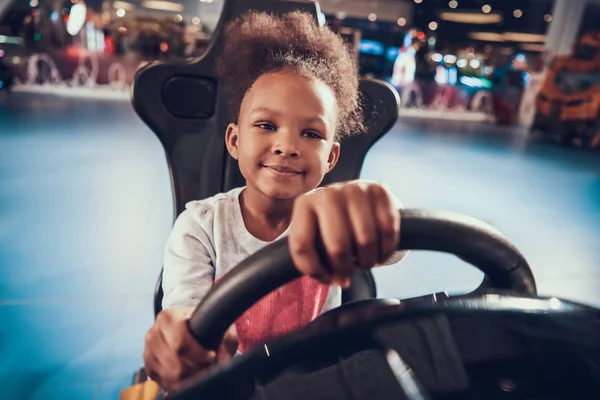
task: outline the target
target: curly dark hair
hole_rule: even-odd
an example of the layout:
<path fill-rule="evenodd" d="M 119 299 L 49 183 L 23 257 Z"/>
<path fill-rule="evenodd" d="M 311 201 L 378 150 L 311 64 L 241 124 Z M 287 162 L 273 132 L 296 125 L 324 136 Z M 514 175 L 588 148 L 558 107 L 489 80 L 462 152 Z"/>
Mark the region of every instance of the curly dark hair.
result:
<path fill-rule="evenodd" d="M 242 101 L 247 92 L 259 77 L 267 73 L 275 73 L 284 69 L 291 69 L 301 74 L 308 75 L 321 81 L 331 88 L 336 97 L 338 112 L 336 139 L 364 132 L 363 116 L 359 94 L 359 83 L 358 66 L 347 45 L 342 38 L 326 27 L 319 27 L 312 15 L 296 11 L 278 17 L 262 12 L 248 12 L 228 25 L 225 31 L 225 43 L 223 51 L 217 61 L 217 73 L 224 83 L 226 92 L 231 100 L 230 109 L 232 119 L 237 122 Z"/>

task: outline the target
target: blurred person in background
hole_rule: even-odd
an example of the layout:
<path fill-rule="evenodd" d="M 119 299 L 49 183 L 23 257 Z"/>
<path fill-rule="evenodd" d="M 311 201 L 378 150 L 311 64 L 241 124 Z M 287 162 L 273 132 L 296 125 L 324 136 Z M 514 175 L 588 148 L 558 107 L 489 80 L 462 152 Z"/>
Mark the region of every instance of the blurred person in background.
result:
<path fill-rule="evenodd" d="M 0 90 L 4 90 L 10 92 L 14 83 L 14 74 L 11 68 L 5 63 L 4 56 L 4 51 L 0 48 Z"/>

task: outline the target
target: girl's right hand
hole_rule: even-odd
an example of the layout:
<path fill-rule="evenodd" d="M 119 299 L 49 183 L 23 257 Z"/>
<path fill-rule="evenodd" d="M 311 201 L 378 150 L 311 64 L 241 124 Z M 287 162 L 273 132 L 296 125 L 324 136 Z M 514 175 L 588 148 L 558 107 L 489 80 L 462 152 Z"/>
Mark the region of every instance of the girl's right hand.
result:
<path fill-rule="evenodd" d="M 161 386 L 167 392 L 177 390 L 182 381 L 189 378 L 205 375 L 211 366 L 223 363 L 231 359 L 237 351 L 238 343 L 237 334 L 234 325 L 226 332 L 219 348 L 215 351 L 203 348 L 190 333 L 188 326 L 188 321 L 196 307 L 166 309 L 160 312 L 154 324 L 145 336 L 144 367 L 147 375 Z"/>

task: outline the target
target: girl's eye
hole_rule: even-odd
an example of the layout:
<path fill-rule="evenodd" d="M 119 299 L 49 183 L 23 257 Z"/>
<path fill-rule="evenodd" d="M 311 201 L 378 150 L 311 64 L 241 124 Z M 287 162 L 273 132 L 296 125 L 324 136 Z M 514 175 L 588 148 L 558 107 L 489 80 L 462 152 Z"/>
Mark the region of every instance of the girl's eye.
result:
<path fill-rule="evenodd" d="M 314 139 L 320 139 L 322 138 L 321 135 L 318 134 L 314 132 L 312 132 L 308 131 L 310 132 L 305 132 L 304 135 L 309 138 Z"/>
<path fill-rule="evenodd" d="M 276 130 L 275 126 L 269 123 L 263 123 L 256 125 L 256 126 L 264 130 Z"/>

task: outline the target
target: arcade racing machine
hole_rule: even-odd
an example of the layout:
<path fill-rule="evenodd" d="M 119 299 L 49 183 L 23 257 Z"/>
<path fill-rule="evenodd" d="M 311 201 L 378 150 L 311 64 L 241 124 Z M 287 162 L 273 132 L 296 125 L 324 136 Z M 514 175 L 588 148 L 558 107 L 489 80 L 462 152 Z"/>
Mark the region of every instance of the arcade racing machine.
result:
<path fill-rule="evenodd" d="M 456 256 L 484 272 L 485 277 L 480 287 L 468 295 L 453 297 L 440 293 L 413 299 L 377 299 L 371 274 L 357 273 L 341 307 L 329 311 L 303 329 L 284 336 L 233 359 L 230 363 L 214 369 L 203 381 L 192 379 L 166 397 L 173 400 L 194 399 L 445 399 L 597 399 L 600 392 L 600 311 L 554 298 L 538 298 L 534 277 L 523 255 L 495 229 L 470 217 L 442 211 L 403 210 L 400 249 L 444 252 Z M 133 102 L 136 111 L 162 141 L 171 171 L 176 216 L 188 200 L 207 197 L 243 184 L 237 165 L 227 154 L 223 138 L 226 124 L 225 101 L 213 72 L 214 60 L 222 44 L 225 23 L 250 9 L 282 13 L 299 8 L 317 15 L 319 4 L 270 0 L 226 0 L 219 25 L 206 55 L 189 64 L 155 63 L 140 70 L 134 83 Z M 298 277 L 289 254 L 286 238 L 273 243 L 247 259 L 215 285 L 198 306 L 189 323 L 190 332 L 206 347 L 215 348 L 226 328 L 263 295 Z M 398 94 L 388 85 L 376 80 L 362 80 L 361 88 L 367 107 L 369 133 L 344 141 L 341 161 L 325 183 L 358 177 L 366 152 L 397 121 Z M 160 279 L 155 300 L 156 312 L 160 312 Z M 135 383 L 142 386 L 146 378 L 141 370 Z"/>
<path fill-rule="evenodd" d="M 540 131 L 546 136 L 557 143 L 566 144 L 592 149 L 600 149 L 600 32 L 583 34 L 575 50 L 574 55 L 556 58 L 549 68 L 547 76 L 536 100 L 537 113 L 532 127 L 532 131 Z"/>

